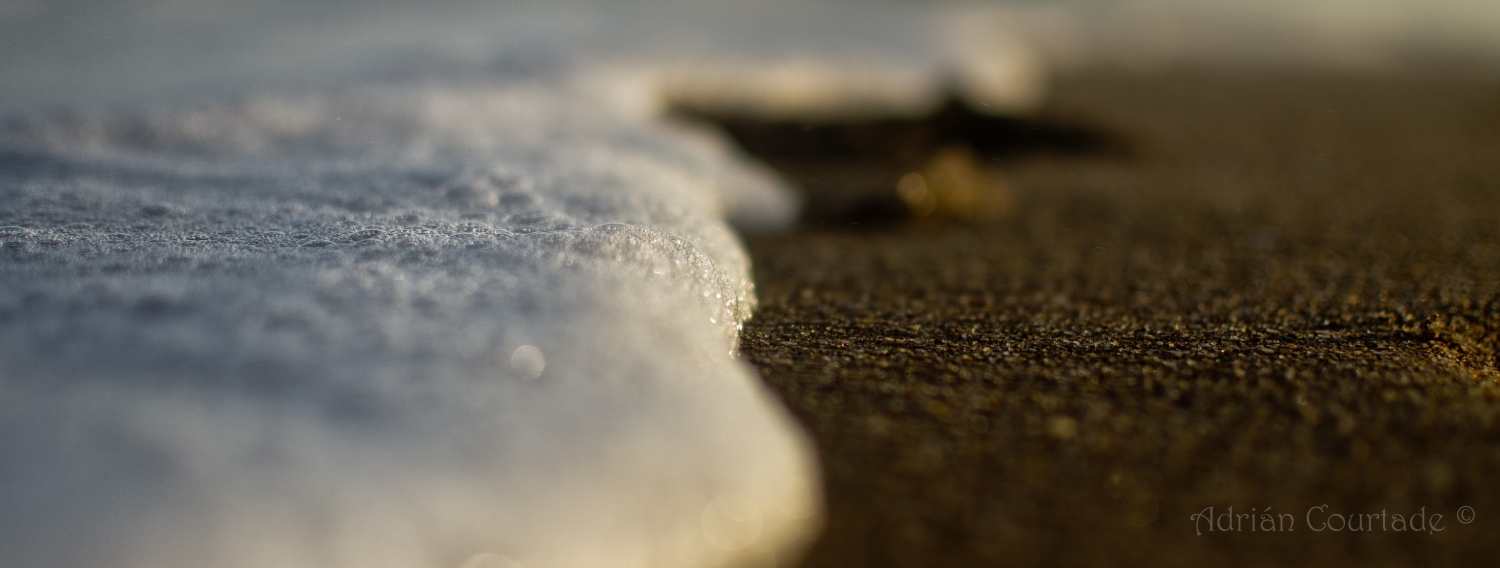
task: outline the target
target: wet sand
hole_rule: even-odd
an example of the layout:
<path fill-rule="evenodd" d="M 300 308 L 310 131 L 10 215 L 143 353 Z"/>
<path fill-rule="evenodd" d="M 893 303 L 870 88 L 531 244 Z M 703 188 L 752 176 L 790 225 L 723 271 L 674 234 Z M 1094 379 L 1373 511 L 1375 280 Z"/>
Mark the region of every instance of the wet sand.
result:
<path fill-rule="evenodd" d="M 830 516 L 825 534 L 806 560 L 808 568 L 922 566 L 1482 565 L 1500 554 L 1500 81 L 1179 72 L 1152 76 L 1100 75 L 1065 80 L 1041 118 L 1005 127 L 1052 134 L 1016 147 L 931 135 L 901 148 L 774 151 L 806 140 L 773 128 L 757 142 L 743 124 L 730 128 L 813 196 L 813 216 L 795 233 L 750 239 L 762 306 L 743 334 L 743 351 L 816 438 L 825 468 Z M 986 176 L 993 212 L 909 218 L 889 189 L 903 169 L 917 171 L 937 147 L 968 146 Z M 1271 512 L 1286 531 L 1211 530 L 1190 517 L 1211 507 L 1216 515 Z M 1373 531 L 1314 531 L 1332 515 L 1382 514 Z M 1441 532 L 1395 531 L 1391 515 L 1444 514 Z M 850 125 L 824 125 L 801 130 L 835 138 Z M 1458 522 L 1464 505 L 1476 513 L 1470 524 Z"/>

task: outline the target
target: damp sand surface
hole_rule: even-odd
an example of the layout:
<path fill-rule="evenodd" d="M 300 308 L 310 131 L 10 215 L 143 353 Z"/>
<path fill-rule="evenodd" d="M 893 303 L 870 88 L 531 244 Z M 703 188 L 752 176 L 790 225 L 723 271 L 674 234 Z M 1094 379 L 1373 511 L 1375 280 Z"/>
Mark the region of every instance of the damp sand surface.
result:
<path fill-rule="evenodd" d="M 814 435 L 825 469 L 830 513 L 827 530 L 806 561 L 806 567 L 949 566 L 1279 565 L 1318 566 L 1478 565 L 1498 557 L 1500 521 L 1500 359 L 1500 82 L 1472 79 L 1176 72 L 1152 75 L 1093 75 L 1062 80 L 1048 109 L 1032 123 L 1088 124 L 1106 145 L 971 150 L 1009 207 L 1001 214 L 904 219 L 857 208 L 814 217 L 790 234 L 749 239 L 762 306 L 741 336 L 743 352 Z M 817 203 L 861 190 L 890 206 L 880 192 L 944 141 L 925 143 L 906 155 L 825 151 L 823 161 L 776 155 L 776 135 L 792 146 L 806 140 L 773 128 L 751 143 Z M 1211 530 L 1191 517 L 1211 506 L 1215 512 L 1292 514 L 1291 531 Z M 1441 532 L 1396 531 L 1390 515 L 1444 514 Z M 1373 531 L 1330 530 L 1330 515 L 1382 514 Z M 1474 514 L 1469 525 L 1457 521 L 1466 505 Z M 839 131 L 847 125 L 822 125 L 807 132 Z M 744 141 L 746 126 L 729 126 Z"/>

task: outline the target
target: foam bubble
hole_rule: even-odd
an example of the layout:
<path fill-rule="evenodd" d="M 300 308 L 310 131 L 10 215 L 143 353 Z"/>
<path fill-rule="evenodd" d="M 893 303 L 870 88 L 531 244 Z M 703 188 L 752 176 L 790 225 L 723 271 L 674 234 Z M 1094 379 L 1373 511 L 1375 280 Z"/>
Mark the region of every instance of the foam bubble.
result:
<path fill-rule="evenodd" d="M 705 506 L 702 517 L 703 532 L 711 544 L 725 550 L 736 551 L 753 545 L 760 539 L 763 521 L 761 511 L 755 500 L 743 495 L 732 493 L 727 493 L 717 497 Z"/>
<path fill-rule="evenodd" d="M 541 351 L 537 347 L 529 345 L 522 345 L 515 350 L 509 358 L 509 366 L 524 379 L 534 379 L 540 377 L 546 367 L 546 360 Z"/>

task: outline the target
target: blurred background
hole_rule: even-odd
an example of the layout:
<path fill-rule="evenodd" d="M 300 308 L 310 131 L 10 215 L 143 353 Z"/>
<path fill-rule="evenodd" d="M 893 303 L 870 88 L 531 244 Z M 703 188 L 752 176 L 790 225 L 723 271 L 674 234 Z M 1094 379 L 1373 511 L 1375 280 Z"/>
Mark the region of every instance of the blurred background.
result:
<path fill-rule="evenodd" d="M 582 63 L 698 60 L 721 63 L 772 58 L 859 60 L 865 68 L 936 70 L 961 42 L 969 48 L 1028 49 L 1052 74 L 1099 68 L 1147 69 L 1194 64 L 1306 67 L 1363 71 L 1493 69 L 1500 56 L 1500 8 L 1483 0 L 1270 0 L 1072 0 L 999 2 L 793 1 L 719 2 L 676 0 L 512 2 L 463 0 L 429 2 L 256 0 L 241 2 L 191 2 L 175 0 L 11 0 L 0 6 L 0 110 L 33 109 L 46 106 L 156 103 L 249 92 L 299 91 L 370 82 L 473 78 L 476 70 L 537 71 Z"/>

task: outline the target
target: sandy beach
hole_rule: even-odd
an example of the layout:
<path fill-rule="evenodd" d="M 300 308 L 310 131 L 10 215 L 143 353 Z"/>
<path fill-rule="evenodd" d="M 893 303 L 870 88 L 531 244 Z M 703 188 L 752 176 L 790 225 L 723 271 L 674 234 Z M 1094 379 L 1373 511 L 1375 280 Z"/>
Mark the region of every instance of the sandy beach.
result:
<path fill-rule="evenodd" d="M 750 239 L 762 306 L 743 334 L 743 351 L 815 437 L 826 472 L 830 515 L 826 532 L 805 563 L 808 567 L 1213 565 L 1384 566 L 1481 565 L 1499 554 L 1500 496 L 1493 481 L 1500 472 L 1500 299 L 1500 83 L 1465 78 L 1179 71 L 1136 75 L 1099 73 L 1063 80 L 1048 108 L 1033 122 L 1081 125 L 1110 143 L 1101 151 L 1065 151 L 1044 145 L 977 155 L 1011 209 L 999 217 L 899 219 L 828 215 L 786 235 Z M 880 193 L 899 168 L 830 180 L 808 171 L 861 170 L 848 156 L 827 158 L 824 169 L 783 157 L 770 161 L 812 193 Z"/>

